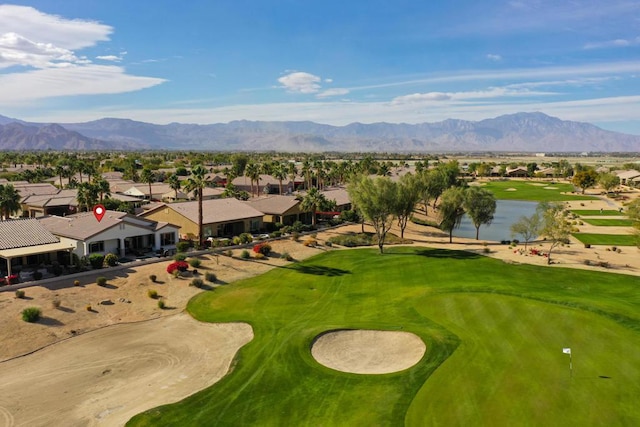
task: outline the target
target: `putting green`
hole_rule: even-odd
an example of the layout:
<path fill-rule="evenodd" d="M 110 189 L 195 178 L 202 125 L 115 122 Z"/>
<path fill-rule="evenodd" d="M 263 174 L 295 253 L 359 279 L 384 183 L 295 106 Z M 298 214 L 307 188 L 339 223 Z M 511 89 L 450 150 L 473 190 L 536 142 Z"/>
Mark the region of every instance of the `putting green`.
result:
<path fill-rule="evenodd" d="M 419 308 L 420 313 L 453 331 L 461 340 L 461 344 L 455 352 L 428 380 L 418 394 L 408 412 L 406 425 L 467 425 L 471 422 L 476 425 L 549 425 L 551 413 L 556 421 L 563 419 L 562 425 L 631 425 L 639 421 L 635 408 L 640 392 L 640 338 L 638 334 L 598 315 L 545 303 L 498 295 L 459 295 L 436 296 Z M 561 351 L 566 347 L 572 348 L 573 376 L 569 374 L 569 356 Z"/>
<path fill-rule="evenodd" d="M 592 416 L 598 425 L 640 425 L 640 408 L 633 399 L 640 394 L 640 300 L 637 277 L 569 269 L 509 264 L 468 252 L 412 247 L 391 247 L 382 256 L 374 249 L 333 251 L 274 270 L 266 274 L 201 293 L 190 302 L 187 310 L 199 320 L 214 322 L 248 322 L 254 328 L 254 339 L 240 350 L 233 371 L 219 383 L 176 404 L 152 410 L 131 419 L 130 425 L 209 425 L 311 426 L 374 425 L 378 426 L 469 425 L 594 425 L 585 421 Z M 404 371 L 379 375 L 362 375 L 335 371 L 319 364 L 311 354 L 312 341 L 323 332 L 341 329 L 362 329 L 412 332 L 425 343 L 426 351 L 420 362 Z M 569 380 L 568 356 L 562 353 L 563 346 L 574 350 L 575 379 Z"/>

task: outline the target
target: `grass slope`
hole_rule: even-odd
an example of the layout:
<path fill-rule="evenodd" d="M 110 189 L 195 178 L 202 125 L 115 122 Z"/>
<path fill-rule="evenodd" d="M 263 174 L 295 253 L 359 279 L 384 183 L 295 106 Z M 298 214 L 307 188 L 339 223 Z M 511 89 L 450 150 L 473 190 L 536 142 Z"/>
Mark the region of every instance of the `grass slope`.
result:
<path fill-rule="evenodd" d="M 598 226 L 633 226 L 634 222 L 629 219 L 613 219 L 591 218 L 582 218 L 583 221 L 591 225 Z"/>
<path fill-rule="evenodd" d="M 581 242 L 585 244 L 615 246 L 637 246 L 637 236 L 630 234 L 607 234 L 585 233 L 576 233 L 572 235 Z"/>
<path fill-rule="evenodd" d="M 582 216 L 619 216 L 623 215 L 617 210 L 601 210 L 603 211 L 597 210 L 571 210 L 571 212 L 577 215 Z"/>
<path fill-rule="evenodd" d="M 637 290 L 637 278 L 604 273 L 509 264 L 463 252 L 398 247 L 382 255 L 370 249 L 331 252 L 285 268 L 276 269 L 264 275 L 198 295 L 187 308 L 198 319 L 211 322 L 246 321 L 254 327 L 255 339 L 240 351 L 233 372 L 217 384 L 178 403 L 147 411 L 131 420 L 128 425 L 142 426 L 169 425 L 259 425 L 264 426 L 405 425 L 576 425 L 592 414 L 605 425 L 640 424 L 640 407 L 635 403 L 640 390 L 640 296 Z M 308 351 L 315 336 L 325 331 L 343 328 L 403 330 L 418 334 L 427 343 L 427 354 L 418 365 L 402 372 L 384 375 L 355 375 L 333 371 L 316 363 Z M 575 350 L 575 379 L 568 380 L 567 357 L 560 350 L 569 345 Z"/>
<path fill-rule="evenodd" d="M 503 181 L 490 181 L 483 185 L 483 187 L 493 192 L 497 199 L 508 200 L 539 201 L 559 201 L 582 200 L 595 200 L 595 197 L 570 194 L 575 190 L 571 184 L 559 183 L 554 184 L 534 181 L 509 180 Z"/>

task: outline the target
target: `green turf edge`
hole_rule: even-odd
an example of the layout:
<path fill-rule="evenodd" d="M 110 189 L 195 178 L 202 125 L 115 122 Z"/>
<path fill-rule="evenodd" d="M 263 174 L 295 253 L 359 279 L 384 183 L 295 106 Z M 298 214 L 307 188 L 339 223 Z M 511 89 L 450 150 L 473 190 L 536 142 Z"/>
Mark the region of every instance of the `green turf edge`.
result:
<path fill-rule="evenodd" d="M 630 219 L 613 219 L 591 218 L 581 218 L 582 221 L 591 225 L 596 226 L 602 226 L 606 227 L 611 226 L 615 226 L 630 227 L 634 225 L 634 221 Z"/>
<path fill-rule="evenodd" d="M 574 233 L 573 236 L 581 242 L 585 244 L 595 245 L 616 246 L 637 246 L 637 236 L 630 234 L 627 235 L 623 234 L 607 234 L 585 233 Z"/>
<path fill-rule="evenodd" d="M 601 211 L 599 210 L 571 210 L 571 212 L 577 215 L 582 216 L 620 216 L 622 215 L 619 210 L 608 210 L 606 209 Z"/>

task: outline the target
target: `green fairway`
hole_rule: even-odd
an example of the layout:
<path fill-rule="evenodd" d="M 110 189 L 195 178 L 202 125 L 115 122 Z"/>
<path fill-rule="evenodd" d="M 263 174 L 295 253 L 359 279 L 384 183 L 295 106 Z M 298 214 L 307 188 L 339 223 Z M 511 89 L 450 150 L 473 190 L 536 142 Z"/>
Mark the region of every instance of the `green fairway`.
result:
<path fill-rule="evenodd" d="M 548 183 L 536 181 L 510 180 L 502 181 L 491 181 L 484 183 L 483 187 L 493 192 L 497 199 L 508 200 L 539 201 L 560 201 L 583 200 L 594 200 L 597 198 L 590 196 L 585 196 L 574 194 L 561 194 L 564 193 L 570 193 L 575 190 L 571 184 L 561 183 Z"/>
<path fill-rule="evenodd" d="M 218 426 L 295 426 L 552 425 L 640 425 L 640 350 L 640 295 L 637 291 L 637 277 L 585 271 L 510 264 L 464 252 L 418 248 L 396 247 L 381 255 L 372 249 L 334 251 L 196 296 L 187 308 L 199 320 L 213 322 L 246 321 L 254 327 L 255 338 L 240 351 L 232 372 L 217 384 L 178 403 L 147 411 L 131 420 L 129 425 Z M 315 336 L 328 330 L 353 328 L 410 331 L 424 339 L 428 352 L 419 364 L 403 372 L 381 375 L 360 375 L 337 372 L 317 364 L 309 352 Z M 570 346 L 574 353 L 574 378 L 569 378 L 568 357 L 561 348 Z"/>
<path fill-rule="evenodd" d="M 636 246 L 637 237 L 631 234 L 606 234 L 584 233 L 576 233 L 572 235 L 582 243 L 594 245 L 619 246 Z"/>
<path fill-rule="evenodd" d="M 598 226 L 633 226 L 633 221 L 629 219 L 611 219 L 589 218 L 582 218 L 581 220 L 591 225 Z"/>
<path fill-rule="evenodd" d="M 582 216 L 619 216 L 624 215 L 618 210 L 601 210 L 603 211 L 597 210 L 571 210 L 571 212 L 577 215 Z"/>

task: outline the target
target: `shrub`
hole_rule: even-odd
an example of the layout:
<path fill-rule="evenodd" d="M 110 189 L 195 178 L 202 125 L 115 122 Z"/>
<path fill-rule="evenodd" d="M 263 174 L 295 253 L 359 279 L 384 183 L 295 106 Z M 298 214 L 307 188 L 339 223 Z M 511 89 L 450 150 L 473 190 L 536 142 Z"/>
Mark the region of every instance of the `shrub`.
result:
<path fill-rule="evenodd" d="M 80 281 L 76 279 L 77 280 L 74 280 L 73 284 L 74 286 L 78 286 L 80 285 Z"/>
<path fill-rule="evenodd" d="M 163 309 L 165 309 L 165 303 L 164 299 L 159 299 L 157 303 L 158 307 L 158 308 Z"/>
<path fill-rule="evenodd" d="M 189 265 L 194 268 L 196 268 L 200 267 L 202 263 L 200 259 L 196 258 L 193 258 L 189 260 Z"/>
<path fill-rule="evenodd" d="M 178 252 L 186 252 L 189 248 L 191 245 L 191 243 L 187 241 L 181 241 L 176 244 L 176 248 Z"/>
<path fill-rule="evenodd" d="M 258 260 L 262 260 L 266 258 L 266 256 L 264 254 L 260 253 L 255 253 L 254 256 L 254 258 Z"/>
<path fill-rule="evenodd" d="M 20 298 L 21 299 L 25 297 L 25 291 L 21 290 L 16 290 L 15 293 L 16 298 Z"/>
<path fill-rule="evenodd" d="M 149 277 L 150 280 L 155 283 L 157 279 L 157 276 L 155 274 L 151 274 Z"/>
<path fill-rule="evenodd" d="M 211 272 L 206 272 L 205 274 L 205 278 L 208 282 L 215 283 L 217 279 L 217 277 L 215 273 Z"/>
<path fill-rule="evenodd" d="M 241 244 L 245 244 L 250 243 L 253 241 L 253 236 L 249 233 L 243 233 L 238 236 L 240 240 Z"/>
<path fill-rule="evenodd" d="M 118 263 L 118 256 L 112 253 L 110 253 L 105 256 L 104 261 L 105 264 L 110 267 L 116 266 Z"/>
<path fill-rule="evenodd" d="M 177 261 L 182 261 L 186 260 L 187 257 L 185 253 L 176 253 L 173 257 L 174 260 Z"/>
<path fill-rule="evenodd" d="M 39 271 L 37 269 L 33 274 L 33 278 L 34 280 L 38 280 L 42 279 L 43 274 Z"/>
<path fill-rule="evenodd" d="M 57 261 L 53 261 L 51 267 L 51 273 L 52 273 L 56 276 L 62 275 L 63 269 Z"/>
<path fill-rule="evenodd" d="M 291 238 L 292 240 L 297 242 L 298 241 L 300 237 L 300 233 L 297 231 L 293 231 L 291 234 Z"/>
<path fill-rule="evenodd" d="M 103 267 L 104 261 L 104 257 L 102 254 L 94 253 L 89 256 L 89 262 L 92 268 L 94 269 L 98 269 Z"/>
<path fill-rule="evenodd" d="M 107 278 L 103 276 L 101 276 L 96 279 L 96 283 L 100 286 L 105 286 L 107 283 Z"/>
<path fill-rule="evenodd" d="M 490 248 L 486 247 L 484 247 L 483 250 L 483 252 L 488 254 L 489 253 L 491 252 Z"/>
<path fill-rule="evenodd" d="M 202 288 L 204 285 L 204 283 L 202 279 L 196 278 L 190 282 L 190 286 L 193 286 L 198 288 Z"/>
<path fill-rule="evenodd" d="M 611 249 L 611 251 L 612 251 L 616 252 L 618 248 L 615 246 L 614 245 Z"/>
<path fill-rule="evenodd" d="M 242 259 L 248 259 L 250 258 L 250 254 L 248 250 L 247 251 L 246 249 L 241 252 L 240 257 Z"/>
<path fill-rule="evenodd" d="M 176 271 L 181 272 L 187 271 L 189 266 L 189 264 L 185 261 L 176 261 L 174 262 L 169 264 L 166 271 L 170 274 L 172 274 Z"/>
<path fill-rule="evenodd" d="M 149 289 L 147 293 L 148 297 L 154 299 L 158 298 L 158 292 L 155 290 Z"/>
<path fill-rule="evenodd" d="M 584 265 L 590 266 L 591 265 L 591 261 L 587 259 L 584 260 Z"/>
<path fill-rule="evenodd" d="M 600 261 L 598 265 L 601 267 L 607 268 L 609 267 L 609 263 L 605 261 Z"/>
<path fill-rule="evenodd" d="M 591 244 L 587 243 L 585 243 L 584 246 L 586 248 L 590 248 L 591 246 Z"/>
<path fill-rule="evenodd" d="M 61 305 L 61 301 L 58 299 L 54 299 L 53 301 L 52 299 L 52 304 L 53 308 L 57 308 L 56 309 L 60 307 Z"/>
<path fill-rule="evenodd" d="M 91 305 L 87 305 L 86 307 L 86 311 L 92 311 L 92 307 Z"/>
<path fill-rule="evenodd" d="M 292 261 L 293 259 L 293 257 L 287 252 L 283 252 L 280 257 L 282 259 L 284 259 L 288 261 Z"/>
<path fill-rule="evenodd" d="M 304 246 L 310 247 L 314 247 L 318 244 L 317 243 L 316 239 L 309 237 L 303 243 Z"/>
<path fill-rule="evenodd" d="M 41 311 L 40 308 L 36 307 L 26 307 L 22 312 L 22 320 L 30 323 L 35 322 L 39 320 L 41 315 Z"/>
<path fill-rule="evenodd" d="M 268 256 L 272 249 L 271 245 L 267 243 L 261 243 L 253 246 L 253 251 L 257 254 L 261 254 L 265 256 Z"/>

